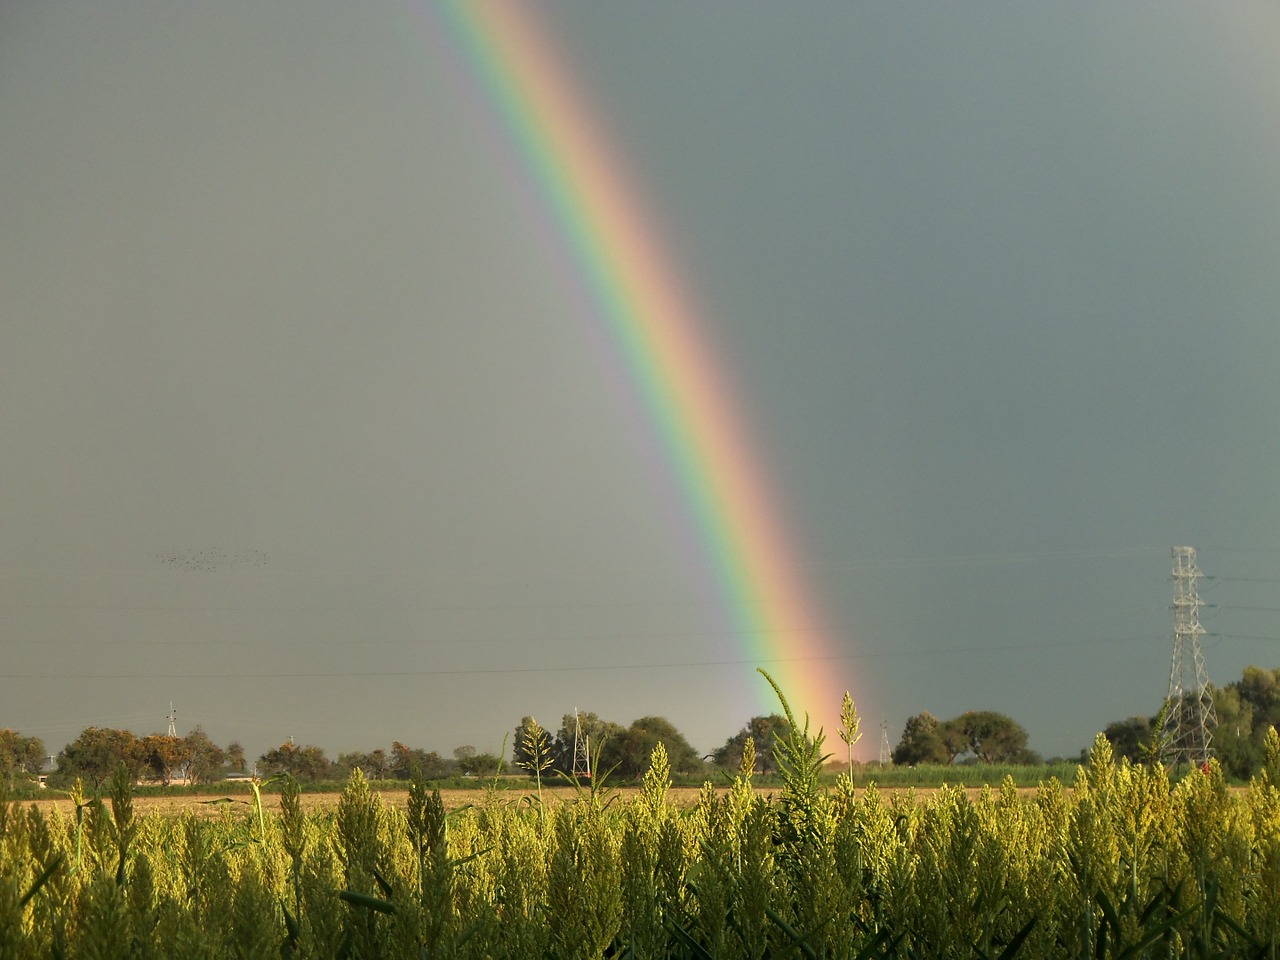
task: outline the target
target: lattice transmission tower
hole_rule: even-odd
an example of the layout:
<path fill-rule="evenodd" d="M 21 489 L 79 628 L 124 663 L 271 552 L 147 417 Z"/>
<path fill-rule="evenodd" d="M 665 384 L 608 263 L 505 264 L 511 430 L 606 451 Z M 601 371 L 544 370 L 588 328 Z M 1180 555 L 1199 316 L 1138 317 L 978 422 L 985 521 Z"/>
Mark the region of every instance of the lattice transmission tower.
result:
<path fill-rule="evenodd" d="M 881 732 L 881 736 L 879 752 L 879 763 L 882 767 L 888 765 L 891 761 L 891 753 L 888 732 L 888 728 L 887 721 L 882 719 L 880 724 Z"/>
<path fill-rule="evenodd" d="M 578 779 L 590 779 L 592 773 L 589 735 L 583 732 L 578 711 L 575 707 L 574 716 L 574 739 L 573 756 L 571 764 L 572 776 Z"/>
<path fill-rule="evenodd" d="M 1167 704 L 1161 737 L 1164 747 L 1164 761 L 1173 764 L 1183 761 L 1198 765 L 1206 763 L 1211 755 L 1212 728 L 1217 724 L 1200 639 L 1205 632 L 1198 621 L 1201 604 L 1195 583 L 1202 574 L 1196 565 L 1196 550 L 1191 546 L 1172 547 L 1175 627 Z"/>

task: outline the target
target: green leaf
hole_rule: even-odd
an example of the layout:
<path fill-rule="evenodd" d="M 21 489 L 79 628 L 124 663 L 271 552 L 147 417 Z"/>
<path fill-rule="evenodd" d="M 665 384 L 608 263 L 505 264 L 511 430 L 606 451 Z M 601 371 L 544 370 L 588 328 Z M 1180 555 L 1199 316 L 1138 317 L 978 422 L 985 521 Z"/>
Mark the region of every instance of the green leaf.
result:
<path fill-rule="evenodd" d="M 1168 918 L 1156 926 L 1144 931 L 1143 937 L 1120 953 L 1116 960 L 1129 960 L 1129 958 L 1141 956 L 1142 952 L 1149 946 L 1158 940 L 1167 932 L 1197 912 L 1198 907 L 1194 906 Z"/>
<path fill-rule="evenodd" d="M 766 905 L 765 910 L 768 917 L 791 939 L 794 944 L 808 960 L 818 960 L 817 954 L 807 941 L 811 934 L 801 934 L 792 927 L 771 907 Z"/>
<path fill-rule="evenodd" d="M 33 881 L 29 888 L 19 901 L 19 909 L 23 908 L 48 881 L 61 866 L 65 860 L 65 854 L 59 852 Z"/>
<path fill-rule="evenodd" d="M 688 956 L 692 957 L 696 960 L 716 960 L 713 956 L 682 927 L 671 920 L 666 923 L 667 928 L 688 952 Z"/>
<path fill-rule="evenodd" d="M 458 867 L 479 858 L 492 851 L 495 847 L 492 846 L 476 851 L 466 856 L 450 860 L 448 865 L 452 869 Z"/>
<path fill-rule="evenodd" d="M 855 956 L 854 960 L 870 960 L 874 956 L 888 957 L 895 954 L 898 945 L 906 934 L 900 934 L 895 937 L 891 936 L 890 932 L 887 928 L 881 930 L 872 940 L 867 943 L 859 953 Z"/>
<path fill-rule="evenodd" d="M 342 890 L 338 895 L 340 899 L 349 904 L 393 916 L 396 912 L 395 905 L 385 900 L 348 890 Z"/>
<path fill-rule="evenodd" d="M 390 884 L 375 867 L 372 872 L 376 883 L 383 893 L 385 897 L 389 898 L 394 894 Z"/>
<path fill-rule="evenodd" d="M 1001 953 L 996 960 L 1012 960 L 1021 948 L 1022 944 L 1035 926 L 1037 922 L 1037 918 L 1033 917 L 1013 938 Z"/>

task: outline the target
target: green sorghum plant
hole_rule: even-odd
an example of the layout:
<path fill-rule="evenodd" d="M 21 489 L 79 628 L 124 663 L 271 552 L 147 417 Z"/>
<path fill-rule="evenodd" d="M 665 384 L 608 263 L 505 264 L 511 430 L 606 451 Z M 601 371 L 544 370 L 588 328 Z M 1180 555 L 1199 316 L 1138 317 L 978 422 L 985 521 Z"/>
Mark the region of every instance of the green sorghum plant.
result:
<path fill-rule="evenodd" d="M 409 814 L 409 825 L 418 857 L 418 882 L 421 934 L 422 941 L 428 950 L 439 950 L 453 922 L 453 874 L 448 845 L 448 824 L 443 802 L 437 789 L 426 793 L 425 783 L 419 781 L 414 785 L 417 793 Z"/>
<path fill-rule="evenodd" d="M 520 745 L 523 749 L 526 759 L 516 764 L 534 775 L 539 806 L 543 804 L 542 775 L 552 767 L 554 760 L 551 749 L 550 737 L 537 721 L 531 717 L 529 726 L 523 734 L 523 741 Z"/>
<path fill-rule="evenodd" d="M 449 906 L 451 913 L 448 927 L 448 950 L 456 950 L 497 927 L 493 906 L 497 893 L 497 877 L 492 856 L 496 846 L 492 820 L 469 815 L 465 812 L 447 817 L 447 867 L 452 886 L 452 895 Z"/>
<path fill-rule="evenodd" d="M 1280 956 L 1280 735 L 1272 728 L 1267 731 L 1265 744 L 1266 760 L 1262 772 L 1251 781 L 1246 802 L 1253 824 L 1254 846 L 1251 860 L 1250 877 L 1252 881 L 1251 894 L 1246 905 L 1246 922 L 1270 956 Z"/>
<path fill-rule="evenodd" d="M 387 834 L 384 828 L 381 797 L 371 792 L 363 773 L 356 767 L 340 798 L 337 814 L 338 853 L 344 868 L 344 899 L 348 906 L 344 939 L 354 960 L 372 959 L 386 955 L 389 932 L 386 912 L 377 905 L 388 903 L 392 892 L 384 872 L 387 865 Z"/>
<path fill-rule="evenodd" d="M 503 955 L 515 958 L 544 956 L 548 951 L 553 920 L 546 907 L 552 840 L 548 823 L 541 815 L 534 817 L 505 815 L 493 819 L 494 829 L 498 832 L 495 859 L 495 897 L 493 909 L 497 919 L 496 941 L 505 949 Z"/>
<path fill-rule="evenodd" d="M 1119 841 L 1114 818 L 1119 805 L 1115 790 L 1118 773 L 1109 741 L 1100 734 L 1095 740 L 1088 763 L 1081 768 L 1075 783 L 1073 801 L 1069 810 L 1064 855 L 1071 867 L 1069 886 L 1074 896 L 1065 902 L 1068 916 L 1060 940 L 1064 949 L 1072 956 L 1094 955 L 1097 951 L 1097 937 L 1102 914 L 1099 908 L 1099 894 L 1113 903 L 1120 888 Z"/>
<path fill-rule="evenodd" d="M 0 956 L 20 956 L 24 951 L 27 936 L 24 895 L 33 879 L 31 875 L 32 862 L 27 857 L 26 825 L 20 811 L 9 801 L 6 786 L 0 782 Z"/>
<path fill-rule="evenodd" d="M 76 936 L 70 955 L 75 960 L 118 960 L 129 955 L 132 941 L 125 890 L 109 874 L 99 872 L 85 885 L 81 887 L 76 905 L 77 925 Z"/>
<path fill-rule="evenodd" d="M 778 797 L 764 797 L 752 782 L 754 743 L 730 784 L 704 787 L 692 810 L 671 801 L 665 751 L 657 751 L 638 795 L 611 804 L 586 789 L 572 802 L 513 803 L 494 791 L 475 807 L 447 814 L 439 794 L 415 780 L 402 809 L 376 796 L 357 773 L 334 810 L 304 814 L 294 785 L 283 784 L 281 812 L 231 805 L 175 815 L 139 814 L 125 780 L 110 783 L 107 803 L 76 793 L 75 815 L 21 808 L 0 796 L 0 958 L 307 958 L 677 958 L 1038 958 L 1270 957 L 1280 943 L 1280 737 L 1269 738 L 1267 767 L 1245 791 L 1230 791 L 1215 766 L 1172 784 L 1162 768 L 1117 760 L 1100 740 L 1070 790 L 1054 779 L 1028 797 L 1011 782 L 976 794 L 954 787 L 927 795 L 838 786 L 829 793 L 811 774 L 822 741 L 798 736 L 775 747 L 787 771 Z"/>
<path fill-rule="evenodd" d="M 135 954 L 140 957 L 154 956 L 155 931 L 159 920 L 151 855 L 145 851 L 138 851 L 130 863 L 130 875 L 125 889 Z"/>
<path fill-rule="evenodd" d="M 670 772 L 665 747 L 659 742 L 653 752 L 651 765 L 644 778 L 639 796 L 627 805 L 622 815 L 624 821 L 620 846 L 620 859 L 623 906 L 621 936 L 631 955 L 639 960 L 662 957 L 665 953 L 667 936 L 665 928 L 666 911 L 659 880 L 659 844 L 670 808 L 667 803 Z"/>
<path fill-rule="evenodd" d="M 1220 949 L 1234 950 L 1241 946 L 1238 934 L 1222 918 L 1228 918 L 1237 925 L 1249 915 L 1248 905 L 1255 896 L 1258 875 L 1255 871 L 1254 854 L 1256 847 L 1255 823 L 1245 803 L 1233 799 L 1228 792 L 1218 763 L 1212 760 L 1202 772 L 1193 772 L 1179 783 L 1174 791 L 1175 816 L 1180 823 L 1189 872 L 1187 883 L 1198 895 L 1201 905 L 1194 941 L 1201 954 Z"/>
<path fill-rule="evenodd" d="M 841 794 L 847 796 L 852 795 L 855 786 L 853 774 L 853 763 L 852 752 L 853 746 L 861 740 L 860 720 L 851 694 L 847 690 L 843 697 L 840 715 L 841 724 L 838 732 L 841 740 L 846 744 L 846 770 L 838 777 L 837 787 Z"/>
<path fill-rule="evenodd" d="M 132 803 L 132 779 L 125 764 L 121 763 L 117 767 L 110 784 L 111 817 L 109 821 L 111 836 L 116 849 L 116 883 L 123 886 L 126 878 L 126 868 L 130 847 L 137 834 L 138 826 L 133 816 Z"/>
<path fill-rule="evenodd" d="M 591 801 L 562 806 L 557 810 L 554 822 L 555 847 L 552 853 L 548 882 L 548 905 L 552 918 L 552 945 L 558 957 L 598 960 L 612 943 L 620 928 L 623 910 L 619 863 L 620 838 L 613 826 L 613 818 L 593 796 Z"/>
<path fill-rule="evenodd" d="M 741 798 L 742 809 L 738 821 L 735 867 L 734 929 L 737 945 L 736 955 L 751 960 L 765 956 L 770 931 L 769 908 L 776 895 L 776 882 L 773 836 L 774 820 L 772 808 L 764 799 L 752 793 L 749 801 L 745 790 L 731 795 Z"/>
<path fill-rule="evenodd" d="M 730 917 L 734 900 L 734 875 L 735 861 L 733 813 L 728 799 L 716 793 L 709 783 L 702 788 L 698 803 L 690 815 L 691 837 L 697 848 L 686 879 L 694 900 L 689 923 L 679 926 L 685 937 L 700 944 L 713 957 L 728 956 L 727 948 L 730 938 Z"/>
<path fill-rule="evenodd" d="M 307 840 L 307 821 L 301 810 L 300 789 L 296 779 L 290 776 L 285 779 L 281 791 L 281 810 L 278 822 L 281 843 L 290 860 L 290 896 L 288 908 L 295 918 L 300 907 L 300 881 Z"/>
<path fill-rule="evenodd" d="M 272 892 L 267 886 L 255 860 L 249 859 L 235 879 L 227 941 L 227 955 L 235 960 L 275 960 L 280 956 L 283 931 L 278 908 Z"/>
<path fill-rule="evenodd" d="M 216 847 L 216 826 L 192 813 L 187 813 L 181 820 L 182 827 L 178 857 L 181 873 L 183 892 L 187 907 L 195 924 L 202 925 L 211 882 L 210 873 L 213 864 Z"/>
<path fill-rule="evenodd" d="M 309 846 L 304 858 L 299 887 L 301 891 L 301 910 L 297 918 L 296 955 L 303 958 L 322 958 L 336 955 L 337 948 L 345 944 L 345 927 L 349 908 L 337 899 L 337 893 L 345 888 L 344 869 L 335 851 L 333 821 L 329 820 L 323 841 Z"/>

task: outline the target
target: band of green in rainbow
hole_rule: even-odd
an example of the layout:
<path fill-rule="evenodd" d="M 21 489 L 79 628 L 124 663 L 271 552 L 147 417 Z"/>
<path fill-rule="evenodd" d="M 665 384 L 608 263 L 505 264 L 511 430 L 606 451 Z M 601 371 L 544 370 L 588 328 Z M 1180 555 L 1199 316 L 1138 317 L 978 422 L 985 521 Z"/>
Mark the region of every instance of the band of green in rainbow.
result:
<path fill-rule="evenodd" d="M 797 712 L 806 711 L 831 732 L 842 692 L 840 660 L 832 659 L 823 622 L 799 575 L 785 526 L 734 400 L 734 391 L 701 333 L 698 314 L 680 286 L 678 271 L 667 261 L 647 210 L 549 44 L 523 3 L 500 0 L 449 1 L 442 8 L 455 39 L 509 132 L 592 295 L 599 316 L 649 414 L 675 472 L 731 616 L 740 659 L 765 666 L 779 682 Z M 757 678 L 756 703 L 771 711 L 778 708 L 762 679 Z"/>

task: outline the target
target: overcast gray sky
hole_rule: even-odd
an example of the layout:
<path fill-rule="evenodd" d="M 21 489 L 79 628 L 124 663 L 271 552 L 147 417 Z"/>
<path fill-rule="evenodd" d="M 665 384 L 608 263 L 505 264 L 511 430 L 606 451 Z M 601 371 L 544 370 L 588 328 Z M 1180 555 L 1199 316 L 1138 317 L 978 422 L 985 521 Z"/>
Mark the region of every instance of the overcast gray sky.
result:
<path fill-rule="evenodd" d="M 769 703 L 750 663 L 727 663 L 726 612 L 653 428 L 560 266 L 521 160 L 431 4 L 271 3 L 5 3 L 0 22 L 0 722 L 60 748 L 88 724 L 163 731 L 166 711 L 256 755 L 290 736 L 336 753 L 404 742 L 445 753 L 464 742 L 493 751 L 526 713 L 552 726 L 575 706 L 617 721 L 664 714 L 708 752 Z M 1169 546 L 1198 545 L 1206 583 L 1209 675 L 1227 683 L 1248 663 L 1280 666 L 1280 611 L 1280 539 L 1280 8 L 1273 4 L 606 4 L 531 3 L 644 196 L 727 370 L 800 549 L 802 573 L 835 629 L 837 670 L 867 718 L 866 757 L 912 713 L 999 709 L 1023 723 L 1042 754 L 1076 754 L 1108 720 L 1155 711 L 1169 681 Z"/>

